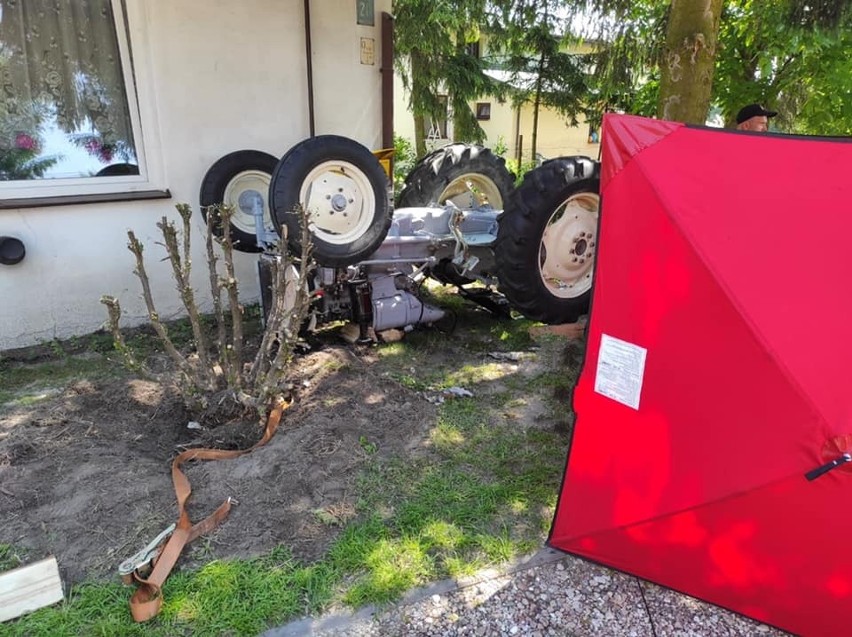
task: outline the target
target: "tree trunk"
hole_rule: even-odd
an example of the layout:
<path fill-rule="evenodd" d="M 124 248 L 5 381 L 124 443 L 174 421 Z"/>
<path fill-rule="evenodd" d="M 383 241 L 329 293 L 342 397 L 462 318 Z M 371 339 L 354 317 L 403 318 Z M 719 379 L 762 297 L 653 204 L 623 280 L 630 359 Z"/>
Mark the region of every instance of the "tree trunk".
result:
<path fill-rule="evenodd" d="M 537 132 L 542 89 L 542 77 L 545 61 L 545 54 L 542 50 L 538 63 L 537 74 L 536 89 L 533 107 L 533 119 L 531 145 L 531 161 L 536 162 L 537 144 Z"/>
<path fill-rule="evenodd" d="M 416 115 L 415 113 L 414 118 L 415 153 L 417 159 L 423 158 L 426 154 L 425 136 L 426 136 L 425 124 L 423 116 Z"/>
<path fill-rule="evenodd" d="M 423 70 L 425 62 L 424 57 L 420 52 L 415 50 L 411 52 L 410 56 L 411 72 L 411 105 L 412 115 L 414 119 L 415 147 L 415 152 L 418 159 L 426 156 L 426 150 L 425 139 L 426 135 L 424 114 L 414 106 L 415 96 L 421 95 L 425 91 L 429 91 L 428 86 L 424 86 L 423 75 Z"/>
<path fill-rule="evenodd" d="M 697 124 L 705 124 L 710 101 L 715 64 L 716 48 L 723 0 L 672 0 L 666 42 L 661 65 L 660 93 L 657 114 L 662 119 Z"/>
<path fill-rule="evenodd" d="M 451 137 L 452 141 L 457 142 L 461 141 L 466 142 L 475 140 L 470 139 L 470 132 L 465 110 L 469 108 L 464 100 L 453 87 L 448 87 L 448 105 L 451 110 L 452 116 L 452 133 Z M 455 35 L 455 43 L 456 54 L 463 54 L 465 47 L 465 35 L 463 31 L 457 31 Z"/>

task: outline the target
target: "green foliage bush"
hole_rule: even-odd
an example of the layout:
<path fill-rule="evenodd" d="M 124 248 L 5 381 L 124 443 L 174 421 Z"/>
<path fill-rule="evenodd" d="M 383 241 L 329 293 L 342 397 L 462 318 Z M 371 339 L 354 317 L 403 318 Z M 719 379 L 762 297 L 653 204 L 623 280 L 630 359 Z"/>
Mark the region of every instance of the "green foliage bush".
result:
<path fill-rule="evenodd" d="M 394 135 L 394 150 L 393 173 L 394 189 L 397 193 L 403 187 L 405 179 L 416 163 L 416 155 L 413 144 L 407 139 L 398 135 Z"/>
<path fill-rule="evenodd" d="M 506 159 L 506 168 L 515 175 L 515 185 L 517 186 L 522 183 L 524 175 L 538 166 L 538 162 L 531 160 L 521 161 L 519 166 L 518 159 Z"/>

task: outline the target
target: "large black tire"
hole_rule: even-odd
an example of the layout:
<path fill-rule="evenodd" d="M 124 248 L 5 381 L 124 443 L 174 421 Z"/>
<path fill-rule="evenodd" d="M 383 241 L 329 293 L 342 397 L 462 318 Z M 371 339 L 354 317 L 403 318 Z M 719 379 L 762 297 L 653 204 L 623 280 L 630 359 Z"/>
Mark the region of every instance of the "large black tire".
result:
<path fill-rule="evenodd" d="M 435 150 L 418 162 L 406 178 L 404 186 L 397 200 L 397 208 L 427 206 L 431 204 L 443 205 L 449 199 L 461 210 L 487 206 L 501 210 L 514 184 L 514 175 L 506 168 L 505 160 L 486 148 L 472 144 L 456 143 Z"/>
<path fill-rule="evenodd" d="M 207 207 L 222 204 L 230 205 L 233 209 L 230 225 L 230 233 L 235 249 L 243 252 L 254 253 L 263 251 L 257 244 L 253 206 L 254 201 L 258 200 L 262 201 L 265 228 L 271 232 L 273 227 L 268 200 L 268 192 L 272 173 L 278 163 L 278 157 L 256 150 L 241 150 L 227 154 L 214 163 L 203 178 L 199 196 L 202 215 L 207 222 Z M 224 230 L 221 224 L 214 224 L 213 231 L 216 236 L 222 237 Z"/>
<path fill-rule="evenodd" d="M 297 254 L 301 253 L 299 215 L 295 212 L 301 204 L 310 216 L 314 258 L 321 266 L 341 267 L 357 263 L 375 252 L 386 236 L 390 226 L 392 214 L 388 197 L 388 179 L 379 161 L 368 149 L 352 139 L 333 135 L 323 135 L 305 140 L 293 147 L 279 162 L 273 174 L 270 189 L 273 216 L 278 227 L 287 227 L 288 247 Z"/>
<path fill-rule="evenodd" d="M 589 310 L 598 230 L 600 164 L 587 157 L 564 157 L 550 160 L 526 174 L 522 183 L 512 194 L 500 219 L 498 233 L 494 247 L 499 289 L 509 300 L 512 307 L 530 319 L 550 324 L 574 322 Z"/>

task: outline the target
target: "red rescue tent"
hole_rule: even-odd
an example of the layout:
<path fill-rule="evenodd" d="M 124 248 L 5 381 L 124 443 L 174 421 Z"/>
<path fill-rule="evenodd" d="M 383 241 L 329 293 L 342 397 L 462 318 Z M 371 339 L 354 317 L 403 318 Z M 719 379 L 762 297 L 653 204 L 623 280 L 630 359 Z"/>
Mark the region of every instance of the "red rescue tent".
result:
<path fill-rule="evenodd" d="M 852 634 L 852 392 L 852 143 L 847 139 L 809 138 L 716 130 L 630 116 L 609 115 L 604 119 L 600 235 L 585 363 L 573 397 L 577 419 L 549 545 L 681 591 L 786 630 L 806 635 Z"/>

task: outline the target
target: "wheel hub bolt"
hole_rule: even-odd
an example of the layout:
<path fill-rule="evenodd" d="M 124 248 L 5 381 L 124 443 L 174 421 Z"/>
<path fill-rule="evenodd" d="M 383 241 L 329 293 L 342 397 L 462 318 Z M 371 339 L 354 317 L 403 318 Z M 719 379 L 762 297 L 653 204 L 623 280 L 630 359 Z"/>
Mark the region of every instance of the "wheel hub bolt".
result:
<path fill-rule="evenodd" d="M 331 200 L 333 210 L 338 212 L 343 211 L 346 207 L 347 202 L 345 197 L 337 193 Z"/>

